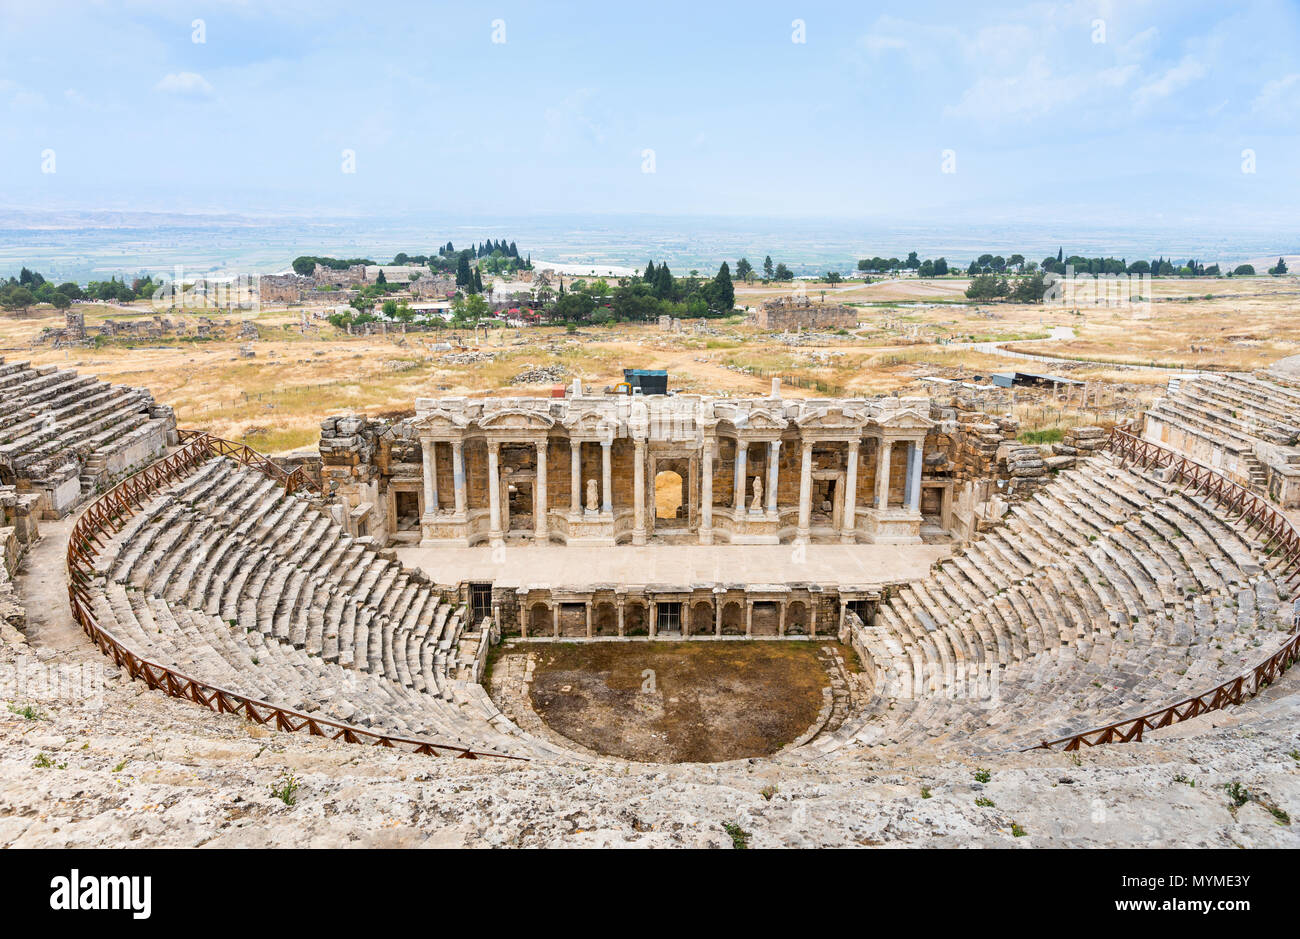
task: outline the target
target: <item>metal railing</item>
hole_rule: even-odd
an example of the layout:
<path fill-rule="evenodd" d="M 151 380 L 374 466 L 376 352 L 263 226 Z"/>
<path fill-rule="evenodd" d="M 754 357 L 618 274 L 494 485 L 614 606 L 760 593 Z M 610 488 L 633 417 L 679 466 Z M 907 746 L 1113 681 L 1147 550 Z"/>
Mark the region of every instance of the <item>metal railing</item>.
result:
<path fill-rule="evenodd" d="M 1246 521 L 1247 530 L 1256 529 L 1265 551 L 1281 558 L 1277 567 L 1285 585 L 1290 586 L 1300 580 L 1300 535 L 1288 519 L 1265 499 L 1211 469 L 1157 443 L 1144 440 L 1128 430 L 1115 428 L 1108 439 L 1108 448 L 1115 456 L 1141 465 L 1168 467 L 1184 485 L 1184 491 L 1194 490 L 1225 507 L 1232 521 Z M 1266 688 L 1300 658 L 1300 612 L 1293 619 L 1293 632 L 1280 648 L 1251 668 L 1209 690 L 1151 712 L 1039 744 L 1026 750 L 1059 748 L 1076 752 L 1080 747 L 1142 740 L 1145 731 L 1166 727 L 1227 706 L 1238 705 Z"/>
<path fill-rule="evenodd" d="M 288 494 L 296 488 L 317 488 L 298 468 L 291 473 L 275 465 L 269 458 L 248 447 L 200 432 L 180 431 L 185 446 L 126 479 L 90 504 L 78 519 L 71 532 L 67 549 L 69 603 L 74 619 L 99 649 L 134 679 L 143 680 L 148 687 L 204 706 L 216 712 L 240 715 L 250 722 L 289 732 L 305 731 L 310 735 L 357 744 L 403 749 L 432 756 L 454 753 L 456 758 L 473 759 L 488 757 L 527 761 L 523 757 L 428 740 L 397 736 L 305 714 L 202 681 L 137 654 L 95 620 L 91 592 L 95 577 L 94 558 L 106 539 L 122 528 L 139 507 L 164 487 L 184 477 L 214 455 L 226 456 L 261 472 L 284 485 Z"/>

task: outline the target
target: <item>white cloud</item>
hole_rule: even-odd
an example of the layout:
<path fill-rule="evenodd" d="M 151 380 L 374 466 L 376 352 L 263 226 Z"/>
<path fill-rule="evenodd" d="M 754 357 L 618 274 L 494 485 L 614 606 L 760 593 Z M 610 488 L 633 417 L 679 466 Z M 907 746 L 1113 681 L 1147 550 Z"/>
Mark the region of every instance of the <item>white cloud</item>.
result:
<path fill-rule="evenodd" d="M 1299 111 L 1297 99 L 1300 94 L 1300 73 L 1292 73 L 1280 78 L 1266 82 L 1253 104 L 1253 112 L 1274 120 L 1287 121 L 1294 119 Z"/>
<path fill-rule="evenodd" d="M 1187 55 L 1176 65 L 1168 69 L 1158 78 L 1143 85 L 1133 92 L 1132 99 L 1137 110 L 1144 110 L 1186 87 L 1206 74 L 1206 68 L 1195 56 Z"/>
<path fill-rule="evenodd" d="M 155 86 L 155 90 L 184 97 L 207 97 L 211 95 L 213 90 L 209 82 L 198 73 L 190 72 L 181 72 L 166 74 Z"/>

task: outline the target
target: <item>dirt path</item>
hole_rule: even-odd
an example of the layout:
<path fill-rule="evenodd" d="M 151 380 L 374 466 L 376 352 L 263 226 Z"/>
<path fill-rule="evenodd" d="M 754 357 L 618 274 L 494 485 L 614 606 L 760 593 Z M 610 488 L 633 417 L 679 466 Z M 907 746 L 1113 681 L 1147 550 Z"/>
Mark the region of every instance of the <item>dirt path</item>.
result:
<path fill-rule="evenodd" d="M 16 587 L 27 612 L 27 626 L 25 630 L 29 643 L 36 649 L 49 649 L 63 653 L 90 653 L 93 648 L 73 619 L 68 602 L 65 555 L 68 537 L 75 520 L 72 515 L 63 520 L 40 522 L 40 538 L 25 558 L 23 568 L 16 580 Z"/>

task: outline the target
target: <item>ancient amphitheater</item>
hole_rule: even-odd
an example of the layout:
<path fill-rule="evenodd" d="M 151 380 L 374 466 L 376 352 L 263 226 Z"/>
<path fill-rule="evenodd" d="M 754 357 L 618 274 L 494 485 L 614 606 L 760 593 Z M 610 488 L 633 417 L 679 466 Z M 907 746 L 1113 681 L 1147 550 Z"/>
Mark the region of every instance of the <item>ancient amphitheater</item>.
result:
<path fill-rule="evenodd" d="M 1296 845 L 1287 810 L 1300 806 L 1295 723 L 1300 537 L 1296 528 L 1300 383 L 1284 374 L 1179 376 L 1137 427 L 1079 429 L 1050 450 L 1018 443 L 1016 424 L 962 398 L 794 399 L 780 392 L 753 399 L 604 395 L 576 385 L 557 398 L 422 398 L 402 421 L 336 414 L 323 420 L 318 459 L 286 464 L 176 422 L 149 394 L 55 369 L 0 363 L 0 504 L 3 508 L 0 620 L 7 712 L 0 716 L 0 845 L 161 844 L 733 845 L 741 831 L 754 844 L 965 844 Z M 698 651 L 809 649 L 824 669 L 809 721 L 763 751 L 707 763 L 634 761 L 566 730 L 595 722 L 594 710 L 563 726 L 536 702 L 549 651 L 575 649 L 633 656 L 668 643 Z M 714 700 L 745 694 L 743 668 Z M 299 788 L 296 805 L 273 792 L 290 777 Z M 641 689 L 660 712 L 672 702 L 653 687 Z M 1251 795 L 1234 805 L 1222 788 L 1235 782 Z M 53 687 L 52 674 L 77 676 L 72 688 Z"/>

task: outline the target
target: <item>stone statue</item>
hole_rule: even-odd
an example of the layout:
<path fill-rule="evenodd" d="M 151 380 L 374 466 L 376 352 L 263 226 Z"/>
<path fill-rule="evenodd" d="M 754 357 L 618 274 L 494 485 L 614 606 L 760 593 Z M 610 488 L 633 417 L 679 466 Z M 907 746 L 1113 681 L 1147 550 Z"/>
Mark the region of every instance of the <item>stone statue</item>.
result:
<path fill-rule="evenodd" d="M 758 513 L 763 511 L 763 485 L 760 477 L 755 475 L 752 488 L 753 494 L 750 509 L 751 512 Z"/>
<path fill-rule="evenodd" d="M 587 481 L 586 492 L 586 511 L 594 513 L 599 510 L 598 495 L 598 486 L 597 482 L 594 478 Z"/>

